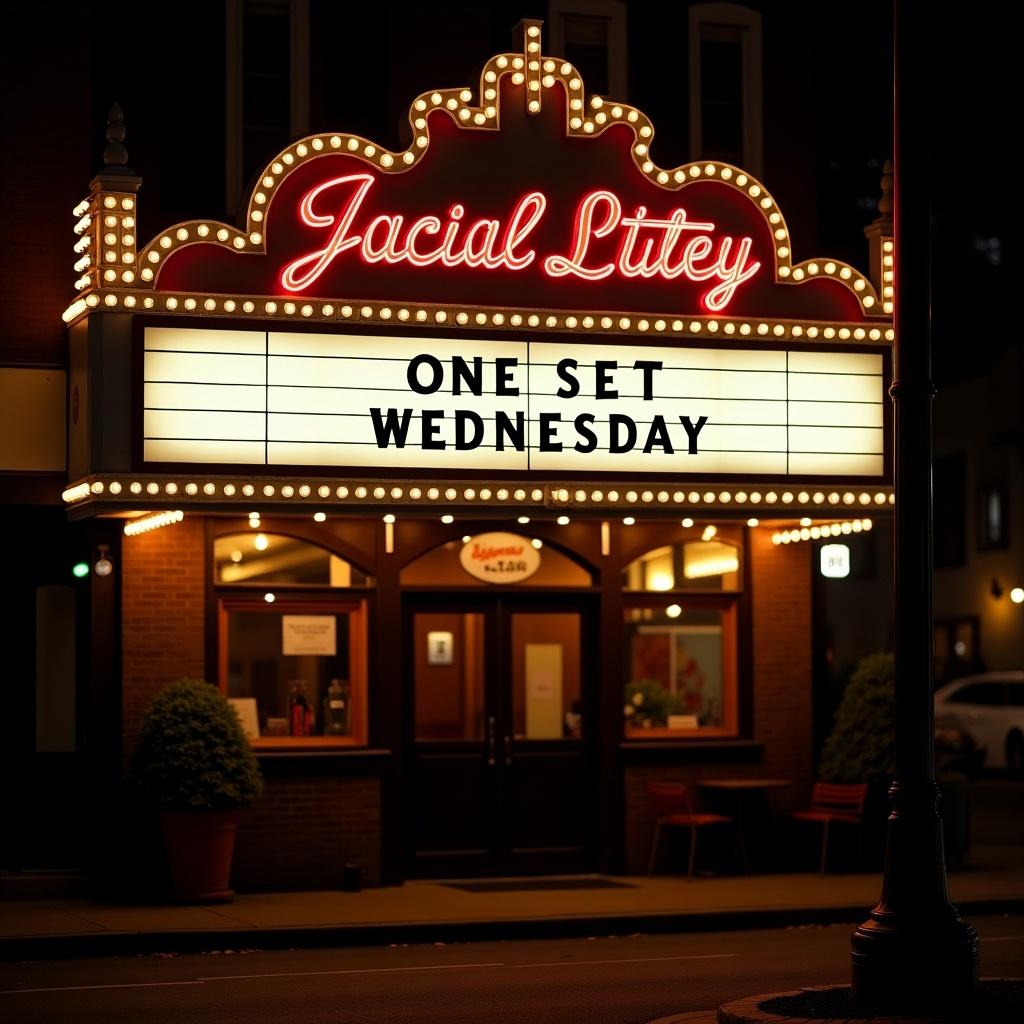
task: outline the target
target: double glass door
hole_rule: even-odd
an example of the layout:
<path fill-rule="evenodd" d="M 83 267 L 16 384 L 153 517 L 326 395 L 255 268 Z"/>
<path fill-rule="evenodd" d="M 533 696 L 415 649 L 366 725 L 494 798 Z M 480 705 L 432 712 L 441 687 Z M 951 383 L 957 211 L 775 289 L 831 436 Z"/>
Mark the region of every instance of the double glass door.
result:
<path fill-rule="evenodd" d="M 591 727 L 586 679 L 594 677 L 580 638 L 587 618 L 578 600 L 560 605 L 474 593 L 467 599 L 408 598 L 406 615 L 410 752 L 408 778 L 409 874 L 424 877 L 572 872 L 591 869 L 590 804 L 596 795 L 587 787 Z"/>

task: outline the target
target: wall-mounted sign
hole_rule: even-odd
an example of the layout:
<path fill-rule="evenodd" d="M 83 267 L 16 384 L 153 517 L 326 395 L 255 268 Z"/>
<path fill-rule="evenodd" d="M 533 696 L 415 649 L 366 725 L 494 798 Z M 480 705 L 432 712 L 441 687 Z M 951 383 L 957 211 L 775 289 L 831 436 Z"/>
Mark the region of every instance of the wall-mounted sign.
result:
<path fill-rule="evenodd" d="M 447 631 L 430 631 L 427 635 L 427 665 L 442 666 L 452 665 L 454 661 L 454 638 L 452 633 Z"/>
<path fill-rule="evenodd" d="M 820 550 L 820 571 L 822 576 L 828 578 L 845 578 L 849 576 L 851 567 L 850 558 L 850 547 L 845 544 L 837 543 L 823 545 Z"/>
<path fill-rule="evenodd" d="M 879 477 L 884 471 L 884 364 L 881 352 L 859 352 L 586 344 L 578 347 L 539 339 L 501 341 L 403 337 L 367 337 L 344 334 L 147 327 L 144 334 L 144 459 L 149 462 L 355 467 L 446 472 L 451 470 L 556 471 L 560 473 L 709 474 Z"/>
<path fill-rule="evenodd" d="M 460 563 L 464 570 L 476 578 L 492 584 L 514 584 L 529 578 L 540 568 L 541 552 L 533 547 L 527 538 L 515 534 L 500 532 L 492 532 L 471 537 L 462 547 L 460 554 Z"/>
<path fill-rule="evenodd" d="M 283 615 L 282 620 L 282 654 L 287 656 L 302 655 L 318 655 L 333 656 L 337 653 L 336 630 L 336 618 L 332 615 Z"/>

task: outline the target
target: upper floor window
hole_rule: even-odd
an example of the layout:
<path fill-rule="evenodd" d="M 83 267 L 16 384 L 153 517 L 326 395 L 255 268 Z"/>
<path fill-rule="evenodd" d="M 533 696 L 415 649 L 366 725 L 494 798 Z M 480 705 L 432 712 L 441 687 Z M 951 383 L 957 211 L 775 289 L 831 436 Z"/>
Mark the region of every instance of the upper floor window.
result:
<path fill-rule="evenodd" d="M 761 176 L 763 159 L 761 14 L 741 5 L 730 3 L 704 3 L 689 7 L 690 147 L 692 160 L 714 159 L 740 166 L 757 176 Z"/>
<path fill-rule="evenodd" d="M 581 74 L 588 93 L 612 96 L 620 100 L 626 98 L 627 82 L 627 27 L 625 5 L 621 0 L 551 0 L 549 7 L 550 27 L 549 52 L 564 56 Z"/>
<path fill-rule="evenodd" d="M 309 0 L 228 0 L 226 35 L 226 208 L 234 212 L 248 183 L 267 161 L 295 138 L 307 134 L 309 127 Z"/>
<path fill-rule="evenodd" d="M 981 551 L 1007 548 L 1009 544 L 1009 516 L 1007 488 L 999 483 L 979 486 L 978 495 L 977 548 Z"/>

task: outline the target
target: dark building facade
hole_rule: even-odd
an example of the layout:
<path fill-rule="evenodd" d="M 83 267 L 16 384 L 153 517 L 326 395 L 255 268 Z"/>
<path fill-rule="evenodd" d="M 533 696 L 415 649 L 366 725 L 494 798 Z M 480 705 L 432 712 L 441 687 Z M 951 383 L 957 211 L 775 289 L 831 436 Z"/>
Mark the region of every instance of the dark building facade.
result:
<path fill-rule="evenodd" d="M 7 187 L 3 278 L 4 517 L 16 544 L 16 673 L 35 684 L 19 690 L 6 723 L 9 766 L 29 766 L 7 810 L 30 825 L 10 840 L 4 865 L 145 875 L 153 851 L 120 786 L 147 702 L 182 675 L 216 683 L 250 719 L 267 791 L 242 821 L 234 884 L 248 889 L 336 887 L 352 863 L 370 885 L 417 876 L 644 870 L 654 822 L 648 783 L 764 775 L 788 782 L 773 798 L 781 808 L 803 802 L 814 774 L 815 588 L 821 545 L 833 537 L 862 565 L 892 505 L 882 388 L 891 371 L 891 233 L 871 208 L 837 250 L 826 190 L 842 175 L 872 190 L 881 168 L 818 164 L 821 103 L 843 104 L 844 78 L 826 99 L 806 75 L 807 10 L 727 4 L 687 4 L 668 12 L 612 2 L 546 4 L 544 36 L 507 31 L 526 12 L 501 5 L 379 11 L 318 2 L 175 6 L 158 36 L 114 11 L 86 42 L 54 25 L 46 63 L 14 65 L 27 105 Z M 377 189 L 398 178 L 391 163 L 447 143 L 472 172 L 465 187 L 515 221 L 582 197 L 586 163 L 535 142 L 536 124 L 557 125 L 573 145 L 605 146 L 593 165 L 622 186 L 671 190 L 702 176 L 710 198 L 741 193 L 746 206 L 707 206 L 752 235 L 774 277 L 749 304 L 676 308 L 666 291 L 633 301 L 625 256 L 600 298 L 541 278 L 527 288 L 478 278 L 365 277 L 349 291 L 301 291 L 317 250 L 292 252 L 290 288 L 252 286 L 245 272 L 280 236 L 315 242 L 318 209 L 311 198 L 299 229 L 269 223 L 317 159 L 361 160 Z M 369 351 L 406 364 L 418 346 L 454 371 L 498 423 L 500 384 L 473 391 L 473 367 L 516 355 L 538 376 L 571 351 L 602 399 L 599 365 L 689 346 L 700 374 L 748 374 L 749 393 L 713 381 L 698 397 L 727 421 L 726 402 L 805 403 L 776 453 L 743 440 L 767 426 L 740 409 L 715 459 L 682 430 L 674 444 L 708 460 L 692 473 L 559 463 L 534 433 L 521 447 L 553 461 L 537 471 L 456 454 L 357 460 L 352 436 L 320 419 L 315 388 L 358 389 L 363 414 L 382 386 L 359 362 Z M 520 137 L 522 190 L 501 192 L 504 164 L 471 144 Z M 643 148 L 657 126 L 656 147 L 620 167 L 605 143 L 623 129 Z M 426 220 L 431 182 L 390 198 Z M 856 404 L 863 421 L 813 419 L 833 399 Z M 838 448 L 793 440 L 800 432 L 848 431 Z M 505 269 L 526 256 L 503 224 Z M 118 149 L 122 127 L 112 96 L 126 113 L 129 170 Z M 335 459 L 310 455 L 310 444 L 350 445 Z M 774 372 L 787 376 L 782 398 L 759 391 Z M 275 388 L 300 388 L 297 404 L 277 407 Z M 297 433 L 273 434 L 273 416 L 291 417 Z M 466 266 L 468 249 L 451 248 L 441 263 Z M 293 720 L 298 695 L 306 696 L 312 722 Z M 835 58 L 858 67 L 855 38 Z M 831 396 L 844 375 L 864 390 Z M 412 375 L 382 389 L 410 393 Z M 634 366 L 630 386 L 654 389 Z"/>

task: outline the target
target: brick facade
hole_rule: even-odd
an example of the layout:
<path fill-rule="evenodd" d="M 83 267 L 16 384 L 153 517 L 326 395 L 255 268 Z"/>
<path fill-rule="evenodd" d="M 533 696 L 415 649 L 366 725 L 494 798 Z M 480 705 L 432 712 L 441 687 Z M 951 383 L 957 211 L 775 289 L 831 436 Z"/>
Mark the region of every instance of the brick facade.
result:
<path fill-rule="evenodd" d="M 124 743 L 126 754 L 135 745 L 145 708 L 163 687 L 181 677 L 202 678 L 204 674 L 205 583 L 204 578 L 204 519 L 187 516 L 180 524 L 123 540 L 122 606 L 123 710 Z"/>
<path fill-rule="evenodd" d="M 336 777 L 313 770 L 300 778 L 266 778 L 263 798 L 243 815 L 237 842 L 233 871 L 233 885 L 242 890 L 284 890 L 340 888 L 346 862 L 360 866 L 363 885 L 379 884 L 380 838 L 380 785 L 377 777 Z"/>
<path fill-rule="evenodd" d="M 753 739 L 763 747 L 755 762 L 716 753 L 714 760 L 700 761 L 694 752 L 681 763 L 634 764 L 625 769 L 626 860 L 628 873 L 645 872 L 653 831 L 653 817 L 645 786 L 652 781 L 679 781 L 695 787 L 701 778 L 765 776 L 793 780 L 793 787 L 769 792 L 768 801 L 775 810 L 792 809 L 807 800 L 813 775 L 812 755 L 811 544 L 772 545 L 769 530 L 752 530 L 747 580 L 752 592 L 753 644 Z"/>
<path fill-rule="evenodd" d="M 263 798 L 244 813 L 237 846 L 233 882 L 238 889 L 333 888 L 341 884 L 345 862 L 360 864 L 364 885 L 379 881 L 380 847 L 380 789 L 377 777 L 342 777 L 313 769 L 295 777 L 265 770 L 266 782 Z M 146 707 L 163 687 L 181 677 L 203 678 L 205 670 L 205 542 L 203 518 L 190 516 L 177 525 L 123 540 L 122 628 L 123 679 L 122 702 L 125 756 L 134 748 Z"/>
<path fill-rule="evenodd" d="M 768 530 L 753 530 L 747 578 L 752 600 L 753 739 L 759 747 L 716 751 L 712 761 L 689 750 L 678 758 L 628 765 L 625 771 L 626 867 L 631 873 L 645 870 L 653 824 L 645 784 L 656 779 L 695 783 L 705 777 L 772 776 L 793 780 L 794 786 L 770 794 L 770 803 L 779 810 L 805 802 L 812 777 L 811 544 L 772 546 Z M 264 797 L 244 814 L 235 859 L 234 884 L 240 889 L 336 888 L 342 884 L 346 862 L 360 866 L 364 884 L 379 883 L 381 848 L 381 785 L 377 775 L 309 762 L 309 770 L 283 769 L 276 759 L 264 762 L 266 781 Z M 176 526 L 125 540 L 123 555 L 123 716 L 126 753 L 136 741 L 144 709 L 161 688 L 181 676 L 202 677 L 204 672 L 205 608 L 204 523 L 200 517 L 189 517 Z"/>

